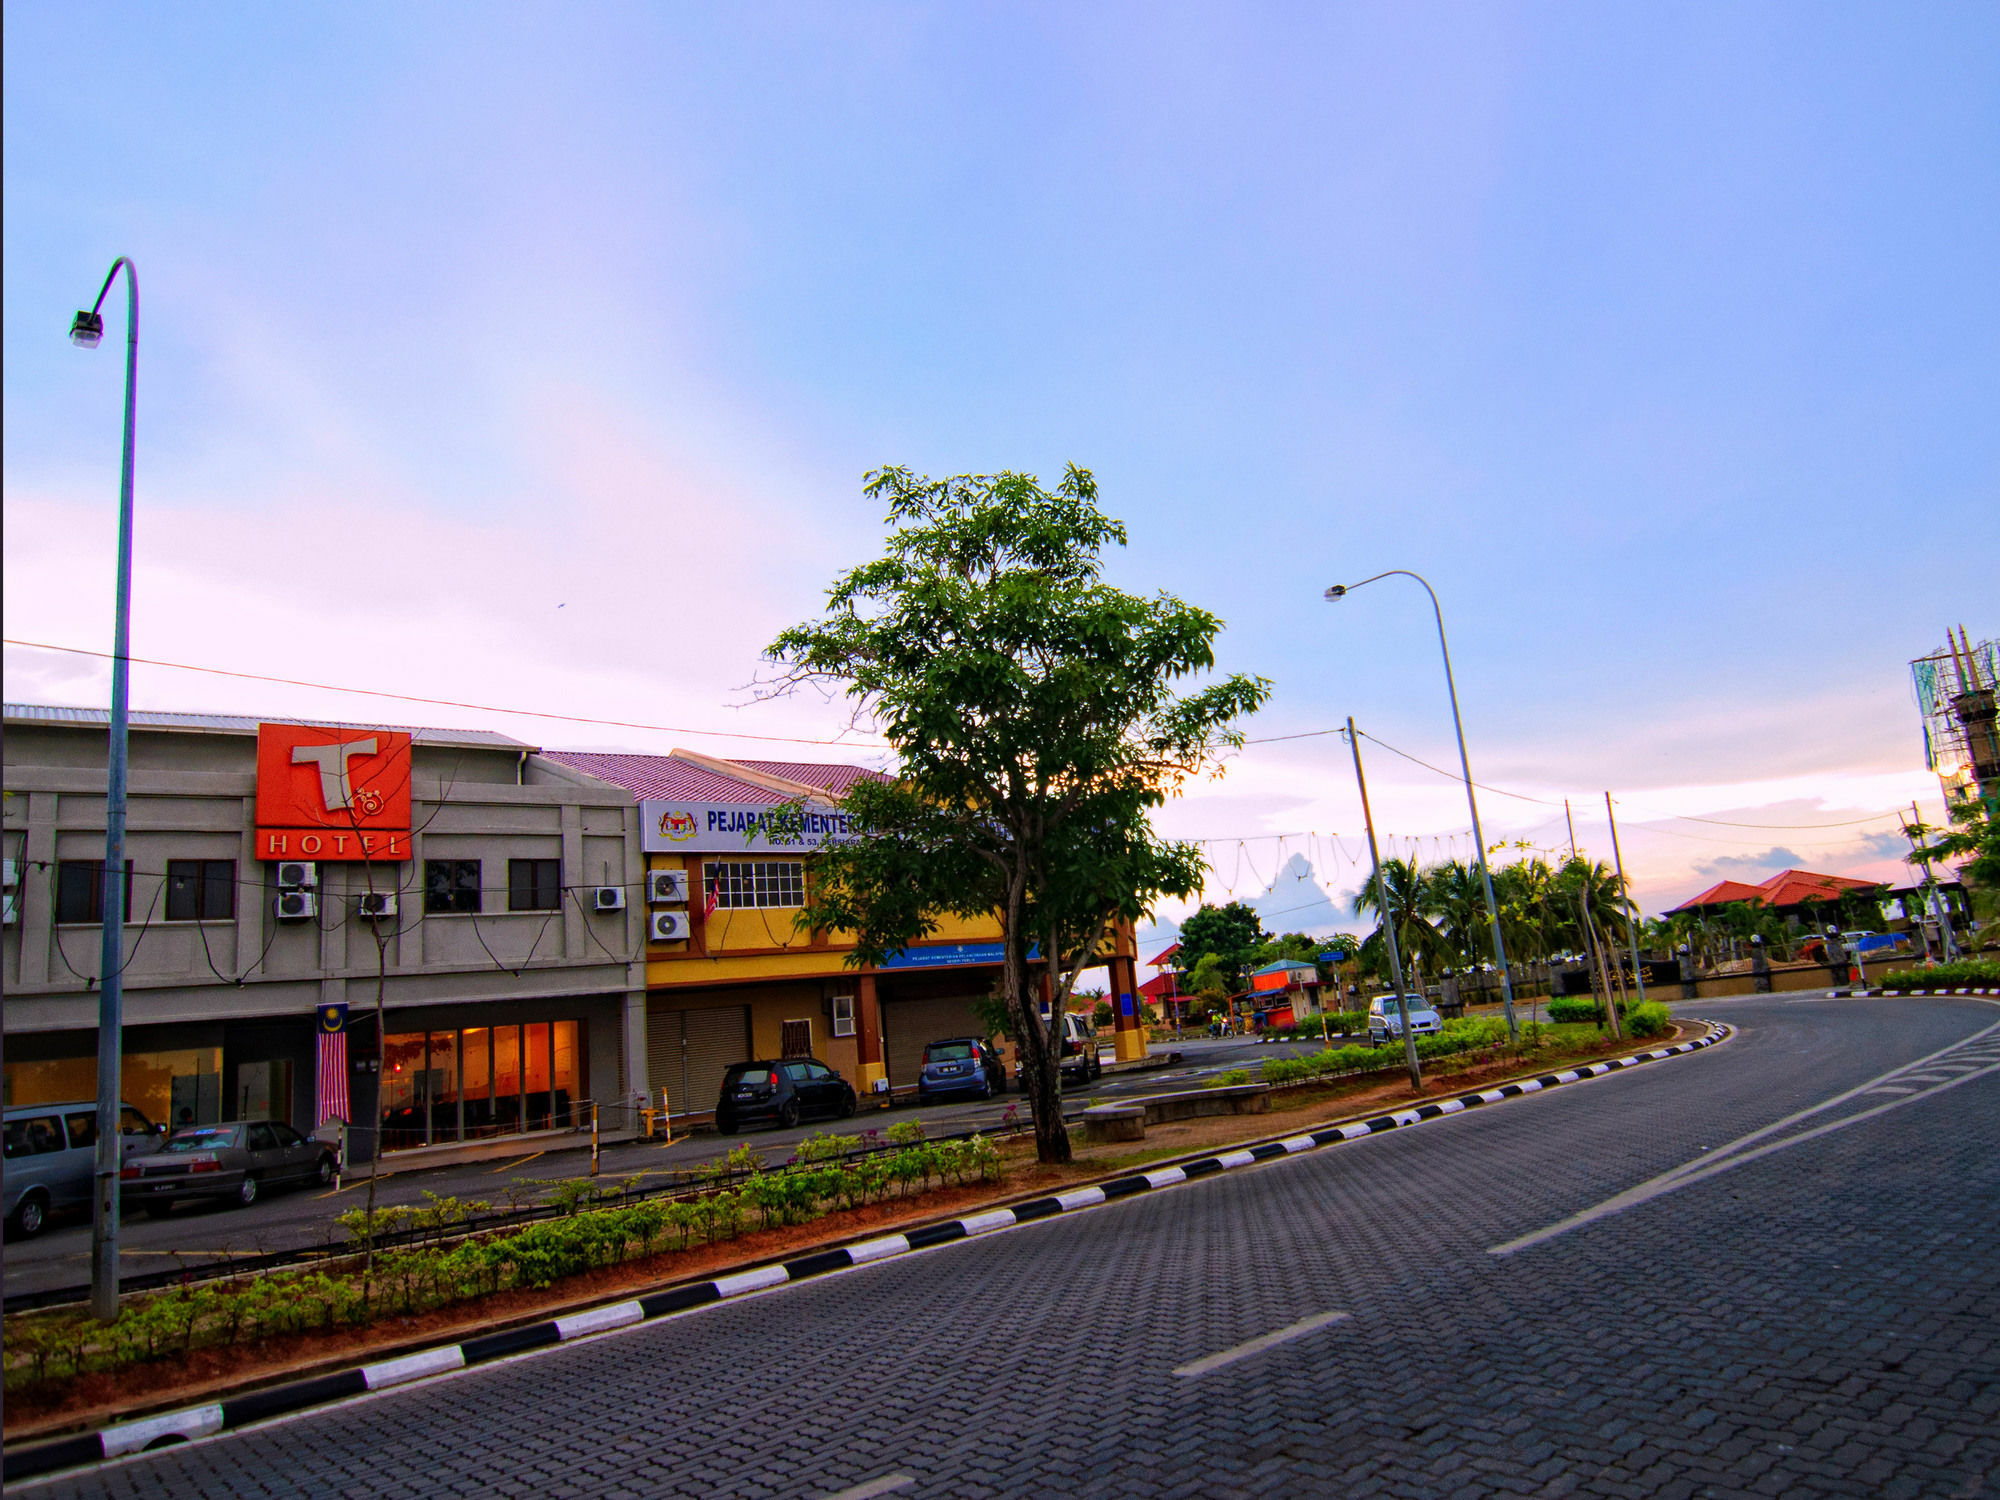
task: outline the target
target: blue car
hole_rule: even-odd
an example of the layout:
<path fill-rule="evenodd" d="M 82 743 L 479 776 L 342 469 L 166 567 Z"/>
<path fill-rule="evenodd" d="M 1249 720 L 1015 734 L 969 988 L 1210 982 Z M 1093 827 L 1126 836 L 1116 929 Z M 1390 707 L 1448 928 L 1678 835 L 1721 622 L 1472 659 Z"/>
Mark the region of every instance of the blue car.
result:
<path fill-rule="evenodd" d="M 930 1042 L 925 1048 L 918 1086 L 919 1104 L 927 1104 L 937 1099 L 961 1095 L 987 1100 L 1005 1091 L 1005 1071 L 996 1053 L 985 1040 L 976 1038 L 957 1038 Z"/>

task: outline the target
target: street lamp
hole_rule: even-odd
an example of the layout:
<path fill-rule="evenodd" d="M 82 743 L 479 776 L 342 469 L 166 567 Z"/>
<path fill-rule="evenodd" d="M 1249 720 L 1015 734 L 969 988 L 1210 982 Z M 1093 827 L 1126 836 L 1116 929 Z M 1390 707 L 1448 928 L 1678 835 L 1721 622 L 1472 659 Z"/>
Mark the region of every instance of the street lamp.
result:
<path fill-rule="evenodd" d="M 1423 576 L 1408 570 L 1396 569 L 1379 573 L 1352 585 L 1335 584 L 1326 589 L 1324 596 L 1329 603 L 1341 599 L 1354 589 L 1390 576 L 1407 576 L 1418 582 L 1430 597 L 1436 620 L 1479 866 L 1490 923 L 1493 947 L 1502 982 L 1504 1014 L 1511 1039 L 1518 1040 L 1510 973 L 1481 829 L 1441 612 L 1435 591 Z"/>
<path fill-rule="evenodd" d="M 102 1322 L 117 1319 L 119 1298 L 119 1179 L 122 1143 L 120 1131 L 124 885 L 129 689 L 129 632 L 134 460 L 136 360 L 139 325 L 139 306 L 135 267 L 128 257 L 115 260 L 91 310 L 77 312 L 70 330 L 71 341 L 83 348 L 96 348 L 103 337 L 102 305 L 120 269 L 124 269 L 128 293 L 128 341 L 126 361 L 114 644 L 109 734 L 105 858 L 103 874 L 91 1280 L 90 1313 Z"/>

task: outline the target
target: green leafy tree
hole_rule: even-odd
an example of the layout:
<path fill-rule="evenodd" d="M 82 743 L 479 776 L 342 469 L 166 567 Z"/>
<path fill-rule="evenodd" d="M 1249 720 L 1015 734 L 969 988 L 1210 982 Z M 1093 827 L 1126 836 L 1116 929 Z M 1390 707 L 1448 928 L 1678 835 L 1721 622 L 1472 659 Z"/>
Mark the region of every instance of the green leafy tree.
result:
<path fill-rule="evenodd" d="M 1216 955 L 1222 960 L 1225 979 L 1231 989 L 1241 989 L 1252 952 L 1269 939 L 1255 910 L 1243 902 L 1231 902 L 1224 906 L 1203 905 L 1182 923 L 1175 964 L 1183 973 L 1191 974 L 1205 956 Z"/>
<path fill-rule="evenodd" d="M 1101 511 L 1093 476 L 1072 465 L 1054 491 L 1021 473 L 929 479 L 895 467 L 868 475 L 865 493 L 887 503 L 891 532 L 884 556 L 843 573 L 831 587 L 825 616 L 781 633 L 766 653 L 779 667 L 778 691 L 812 684 L 839 688 L 898 751 L 895 779 L 858 781 L 842 802 L 865 836 L 823 849 L 801 925 L 854 932 L 853 964 L 874 962 L 936 931 L 939 915 L 998 916 L 1003 932 L 1000 992 L 1007 1003 L 1043 1162 L 1070 1159 L 1059 1090 L 1060 1027 L 1079 973 L 1097 961 L 1117 923 L 1141 919 L 1159 897 L 1193 895 L 1204 869 L 1197 845 L 1159 840 L 1147 816 L 1242 737 L 1235 722 L 1268 699 L 1269 682 L 1240 673 L 1183 693 L 1175 685 L 1212 669 L 1217 617 L 1165 593 L 1146 599 L 1110 587 L 1101 579 L 1103 550 L 1126 541 L 1124 526 Z M 1047 1024 L 1040 1023 L 1027 954 L 1038 943 L 1056 994 Z"/>
<path fill-rule="evenodd" d="M 1352 899 L 1356 915 L 1375 915 L 1378 932 L 1392 926 L 1401 958 L 1415 988 L 1427 966 L 1436 964 L 1445 951 L 1441 934 L 1432 921 L 1433 893 L 1414 859 L 1392 858 L 1381 860 L 1379 879 L 1374 878 Z"/>
<path fill-rule="evenodd" d="M 1437 921 L 1443 950 L 1453 964 L 1473 965 L 1479 962 L 1482 951 L 1490 954 L 1490 930 L 1482 877 L 1477 865 L 1451 859 L 1426 872 L 1430 904 Z"/>

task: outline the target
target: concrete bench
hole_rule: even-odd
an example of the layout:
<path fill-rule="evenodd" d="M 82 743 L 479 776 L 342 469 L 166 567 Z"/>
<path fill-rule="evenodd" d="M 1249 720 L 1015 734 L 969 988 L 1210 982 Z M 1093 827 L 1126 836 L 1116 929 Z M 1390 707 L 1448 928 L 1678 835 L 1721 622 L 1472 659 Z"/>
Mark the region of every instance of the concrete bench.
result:
<path fill-rule="evenodd" d="M 1152 1125 L 1201 1116 L 1262 1113 L 1268 1112 L 1270 1085 L 1263 1083 L 1247 1083 L 1210 1088 L 1186 1090 L 1147 1096 L 1128 1102 L 1144 1108 L 1145 1124 Z"/>
<path fill-rule="evenodd" d="M 1086 1141 L 1094 1142 L 1133 1141 L 1144 1139 L 1148 1113 L 1141 1103 L 1121 1103 L 1091 1106 L 1084 1111 L 1082 1116 Z"/>

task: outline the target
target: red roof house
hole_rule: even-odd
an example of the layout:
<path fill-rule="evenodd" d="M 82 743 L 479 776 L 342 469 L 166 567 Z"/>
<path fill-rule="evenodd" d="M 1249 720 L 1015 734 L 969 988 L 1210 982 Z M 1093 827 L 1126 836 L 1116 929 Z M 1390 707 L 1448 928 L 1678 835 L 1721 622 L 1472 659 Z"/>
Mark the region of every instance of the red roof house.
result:
<path fill-rule="evenodd" d="M 1871 888 L 1876 883 L 1852 878 L 1797 870 L 1785 870 L 1756 885 L 1732 880 L 1724 880 L 1669 911 L 1667 915 L 1743 902 L 1765 905 L 1777 910 L 1794 908 L 1808 902 L 1831 901 L 1848 891 Z"/>

